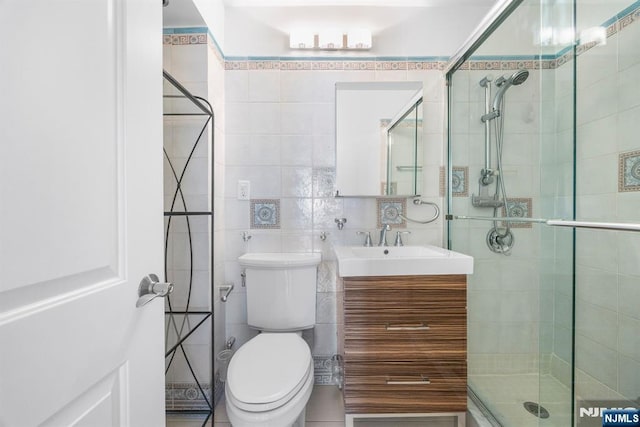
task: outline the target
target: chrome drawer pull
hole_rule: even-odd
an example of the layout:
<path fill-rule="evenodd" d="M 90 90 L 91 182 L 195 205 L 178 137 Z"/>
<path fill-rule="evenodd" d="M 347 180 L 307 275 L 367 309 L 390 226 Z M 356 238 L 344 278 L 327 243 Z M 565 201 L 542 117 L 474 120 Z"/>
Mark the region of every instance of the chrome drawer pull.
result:
<path fill-rule="evenodd" d="M 387 323 L 385 326 L 386 330 L 390 331 L 411 330 L 428 330 L 429 326 L 423 322 L 421 322 L 414 325 L 409 324 L 393 326 Z"/>
<path fill-rule="evenodd" d="M 430 380 L 423 375 L 420 375 L 421 379 L 419 380 L 395 380 L 387 379 L 386 382 L 387 385 L 426 385 L 430 384 Z"/>

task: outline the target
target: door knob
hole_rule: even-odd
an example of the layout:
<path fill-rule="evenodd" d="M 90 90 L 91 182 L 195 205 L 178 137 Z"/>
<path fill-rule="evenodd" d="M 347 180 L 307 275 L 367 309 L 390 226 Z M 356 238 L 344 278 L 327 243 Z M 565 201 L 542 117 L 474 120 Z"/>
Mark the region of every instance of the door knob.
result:
<path fill-rule="evenodd" d="M 160 282 L 158 276 L 154 274 L 149 274 L 143 278 L 139 285 L 138 293 L 139 297 L 136 304 L 136 307 L 142 307 L 152 300 L 157 297 L 165 297 L 173 291 L 173 283 L 168 283 Z"/>

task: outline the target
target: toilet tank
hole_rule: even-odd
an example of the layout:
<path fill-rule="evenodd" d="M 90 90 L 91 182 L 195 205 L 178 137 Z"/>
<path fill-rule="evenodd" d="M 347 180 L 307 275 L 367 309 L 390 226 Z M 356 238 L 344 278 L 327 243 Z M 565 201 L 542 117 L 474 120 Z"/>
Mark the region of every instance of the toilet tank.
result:
<path fill-rule="evenodd" d="M 238 258 L 240 264 L 246 275 L 247 313 L 247 322 L 250 327 L 266 331 L 294 331 L 312 328 L 315 324 L 316 318 L 316 289 L 317 267 L 321 260 L 321 255 L 317 253 L 247 253 Z"/>

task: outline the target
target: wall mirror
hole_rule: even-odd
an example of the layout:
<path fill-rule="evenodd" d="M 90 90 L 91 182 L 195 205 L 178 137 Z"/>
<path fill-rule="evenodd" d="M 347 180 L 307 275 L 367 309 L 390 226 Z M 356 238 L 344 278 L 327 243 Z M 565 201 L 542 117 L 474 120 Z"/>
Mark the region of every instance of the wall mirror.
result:
<path fill-rule="evenodd" d="M 420 194 L 422 182 L 423 141 L 422 128 L 423 115 L 422 100 L 422 82 L 346 82 L 336 84 L 336 196 L 414 196 Z"/>

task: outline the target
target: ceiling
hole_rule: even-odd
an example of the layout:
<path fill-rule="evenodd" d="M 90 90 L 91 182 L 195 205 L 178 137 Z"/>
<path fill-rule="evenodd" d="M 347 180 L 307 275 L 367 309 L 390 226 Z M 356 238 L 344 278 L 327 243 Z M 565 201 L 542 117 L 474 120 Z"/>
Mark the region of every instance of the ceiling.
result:
<path fill-rule="evenodd" d="M 338 28 L 359 26 L 371 29 L 374 34 L 390 26 L 400 24 L 415 16 L 416 12 L 432 9 L 435 14 L 446 9 L 450 14 L 452 10 L 468 7 L 489 9 L 499 0 L 224 0 L 226 9 L 233 8 L 234 13 L 244 14 L 265 25 L 286 33 L 299 27 L 323 28 L 329 26 Z M 167 27 L 205 26 L 204 22 L 191 0 L 169 0 L 169 6 L 164 8 L 163 25 Z"/>
<path fill-rule="evenodd" d="M 169 0 L 168 4 L 169 5 L 163 8 L 163 27 L 173 28 L 180 27 L 201 27 L 206 26 L 203 19 L 191 0 Z"/>

